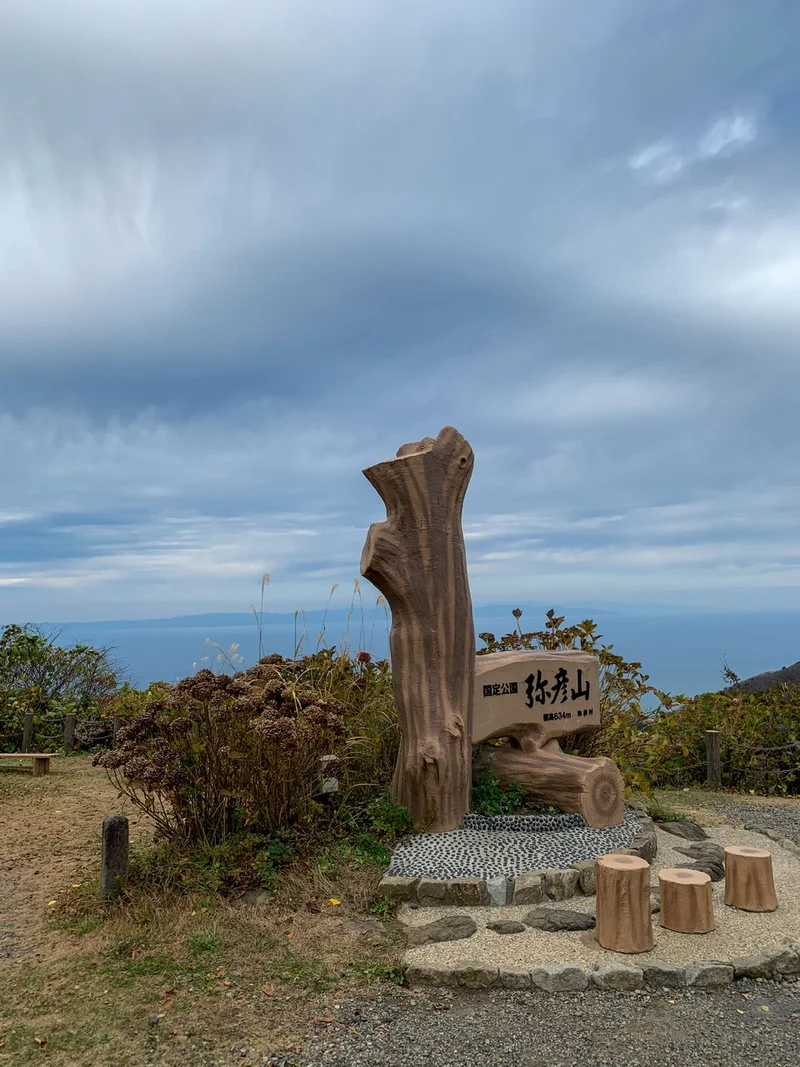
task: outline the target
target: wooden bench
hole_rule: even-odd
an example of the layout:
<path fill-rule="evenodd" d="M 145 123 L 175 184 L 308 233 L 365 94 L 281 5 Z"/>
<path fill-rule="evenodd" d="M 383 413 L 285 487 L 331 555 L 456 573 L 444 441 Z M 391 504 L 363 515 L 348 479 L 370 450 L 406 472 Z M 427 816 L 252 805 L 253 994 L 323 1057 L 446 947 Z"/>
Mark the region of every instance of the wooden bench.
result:
<path fill-rule="evenodd" d="M 49 763 L 54 754 L 50 753 L 0 753 L 0 759 L 29 759 L 33 760 L 32 772 L 35 776 L 47 774 L 49 771 Z"/>

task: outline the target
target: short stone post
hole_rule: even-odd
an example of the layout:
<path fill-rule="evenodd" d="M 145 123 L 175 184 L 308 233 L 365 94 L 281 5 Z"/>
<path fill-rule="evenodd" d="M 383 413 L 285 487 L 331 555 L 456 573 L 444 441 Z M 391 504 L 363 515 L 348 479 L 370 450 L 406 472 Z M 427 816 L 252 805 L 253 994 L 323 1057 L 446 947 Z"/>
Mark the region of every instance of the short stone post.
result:
<path fill-rule="evenodd" d="M 24 717 L 24 722 L 22 744 L 21 751 L 25 753 L 29 753 L 32 747 L 34 718 L 33 713 L 26 713 Z"/>
<path fill-rule="evenodd" d="M 64 749 L 65 753 L 69 753 L 74 750 L 75 742 L 75 733 L 76 717 L 74 713 L 65 716 L 64 741 Z"/>
<path fill-rule="evenodd" d="M 707 730 L 706 735 L 707 763 L 707 785 L 713 788 L 720 788 L 721 784 L 721 766 L 719 733 L 715 730 Z"/>
<path fill-rule="evenodd" d="M 100 886 L 102 897 L 109 898 L 118 895 L 122 888 L 127 874 L 129 859 L 129 822 L 125 816 L 117 815 L 104 818 L 102 830 L 102 849 Z"/>

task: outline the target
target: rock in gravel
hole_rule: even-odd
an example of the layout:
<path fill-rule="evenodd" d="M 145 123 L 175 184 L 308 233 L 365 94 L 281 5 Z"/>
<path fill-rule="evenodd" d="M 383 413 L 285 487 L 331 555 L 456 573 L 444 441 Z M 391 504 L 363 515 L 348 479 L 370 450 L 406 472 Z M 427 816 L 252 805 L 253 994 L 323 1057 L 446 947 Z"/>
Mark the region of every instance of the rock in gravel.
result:
<path fill-rule="evenodd" d="M 492 968 L 477 962 L 468 961 L 460 964 L 455 970 L 456 979 L 459 986 L 471 989 L 487 989 L 499 984 L 499 968 Z"/>
<path fill-rule="evenodd" d="M 642 987 L 644 978 L 642 968 L 636 965 L 627 964 L 610 961 L 604 961 L 594 964 L 589 976 L 593 984 L 603 990 L 633 991 Z"/>
<path fill-rule="evenodd" d="M 573 865 L 573 867 L 579 874 L 579 886 L 580 890 L 583 894 L 588 896 L 596 894 L 596 860 L 585 860 Z"/>
<path fill-rule="evenodd" d="M 724 864 L 724 850 L 723 846 L 711 840 L 694 842 L 684 847 L 675 847 L 674 851 L 688 857 L 694 861 L 699 862 L 720 862 Z"/>
<path fill-rule="evenodd" d="M 515 934 L 525 932 L 526 928 L 525 924 L 512 920 L 498 920 L 487 924 L 487 929 L 499 934 Z"/>
<path fill-rule="evenodd" d="M 768 979 L 775 973 L 775 966 L 773 960 L 765 954 L 759 954 L 735 958 L 731 961 L 734 969 L 734 975 L 735 979 L 746 978 L 759 978 Z"/>
<path fill-rule="evenodd" d="M 718 989 L 728 985 L 733 981 L 734 971 L 732 964 L 717 961 L 701 961 L 695 964 L 686 966 L 686 986 L 702 989 Z"/>
<path fill-rule="evenodd" d="M 652 988 L 681 988 L 686 986 L 686 976 L 684 967 L 665 961 L 654 959 L 642 962 L 641 967 L 643 974 L 645 986 Z"/>
<path fill-rule="evenodd" d="M 651 907 L 650 905 L 651 914 L 655 914 L 660 912 L 660 886 L 653 886 L 650 891 L 651 897 Z"/>
<path fill-rule="evenodd" d="M 465 939 L 474 935 L 477 930 L 477 925 L 471 917 L 464 915 L 448 915 L 429 923 L 418 926 L 407 926 L 406 930 L 409 947 L 415 947 L 429 943 Z"/>
<path fill-rule="evenodd" d="M 456 906 L 480 906 L 488 902 L 485 883 L 482 879 L 465 877 L 450 879 L 446 885 L 445 902 Z"/>
<path fill-rule="evenodd" d="M 545 907 L 537 907 L 528 912 L 523 918 L 523 922 L 530 927 L 547 932 L 572 931 L 579 931 L 592 929 L 595 925 L 595 917 L 590 914 L 568 910 Z"/>
<path fill-rule="evenodd" d="M 708 874 L 712 882 L 717 882 L 723 880 L 725 876 L 725 869 L 724 862 L 713 862 L 700 861 L 690 864 L 679 864 L 677 868 L 690 870 Z"/>
<path fill-rule="evenodd" d="M 505 876 L 498 876 L 494 878 L 487 879 L 486 884 L 487 902 L 492 906 L 507 906 L 510 902 L 509 898 L 513 887 L 513 880 Z"/>
<path fill-rule="evenodd" d="M 362 941 L 371 946 L 380 946 L 385 944 L 387 939 L 396 927 L 376 919 L 351 919 L 343 921 L 343 929 L 359 936 Z"/>
<path fill-rule="evenodd" d="M 500 984 L 504 989 L 523 990 L 528 990 L 532 988 L 532 983 L 530 970 L 526 967 L 508 965 L 500 968 L 499 976 Z"/>
<path fill-rule="evenodd" d="M 378 893 L 389 900 L 397 902 L 404 902 L 414 898 L 419 882 L 419 878 L 413 878 L 385 875 L 379 884 Z"/>
<path fill-rule="evenodd" d="M 679 821 L 668 821 L 662 822 L 658 821 L 655 826 L 667 833 L 689 840 L 696 841 L 702 841 L 708 839 L 708 835 L 704 829 L 695 822 L 687 821 L 683 822 Z"/>
<path fill-rule="evenodd" d="M 531 971 L 531 979 L 534 986 L 548 992 L 560 992 L 583 991 L 588 988 L 588 978 L 585 972 L 576 966 L 567 964 L 554 964 L 536 968 Z"/>
<path fill-rule="evenodd" d="M 790 942 L 785 942 L 774 948 L 765 950 L 765 954 L 771 960 L 776 973 L 782 975 L 795 975 L 800 974 L 800 954 L 795 946 Z"/>
<path fill-rule="evenodd" d="M 559 901 L 573 897 L 577 890 L 579 879 L 579 872 L 573 869 L 555 869 L 545 871 L 544 884 L 546 894 L 550 899 Z"/>
<path fill-rule="evenodd" d="M 429 962 L 429 963 L 410 964 L 406 971 L 406 980 L 410 987 L 425 985 L 441 987 L 452 986 L 456 984 L 455 974 L 451 965 L 443 963 Z"/>
<path fill-rule="evenodd" d="M 417 888 L 417 899 L 420 905 L 425 906 L 443 906 L 445 902 L 445 898 L 447 887 L 445 882 L 433 879 L 423 878 L 419 880 Z"/>
<path fill-rule="evenodd" d="M 543 872 L 527 872 L 517 876 L 515 880 L 512 900 L 514 905 L 536 904 L 544 900 L 544 894 Z"/>

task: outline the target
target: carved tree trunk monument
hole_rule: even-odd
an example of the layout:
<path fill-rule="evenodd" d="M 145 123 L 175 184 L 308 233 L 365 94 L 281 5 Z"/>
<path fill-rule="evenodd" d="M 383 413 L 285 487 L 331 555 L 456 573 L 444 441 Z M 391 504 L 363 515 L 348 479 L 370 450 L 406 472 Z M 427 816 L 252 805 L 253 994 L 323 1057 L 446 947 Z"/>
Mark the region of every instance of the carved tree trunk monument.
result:
<path fill-rule="evenodd" d="M 599 668 L 595 655 L 571 650 L 557 651 L 536 650 L 492 653 L 476 657 L 475 695 L 472 741 L 479 746 L 473 768 L 477 776 L 491 765 L 501 782 L 519 782 L 531 796 L 548 801 L 565 812 L 580 813 L 590 827 L 607 827 L 621 824 L 624 816 L 624 780 L 611 759 L 570 756 L 562 751 L 557 738 L 600 727 Z M 483 744 L 490 739 L 509 738 L 502 747 Z"/>
<path fill-rule="evenodd" d="M 475 664 L 475 636 L 461 519 L 463 503 L 475 460 L 470 444 L 452 427 L 445 427 L 437 437 L 402 446 L 395 457 L 363 471 L 386 505 L 387 520 L 371 525 L 361 559 L 361 573 L 386 596 L 393 617 L 390 638 L 394 692 L 402 738 L 393 783 L 394 801 L 407 807 L 417 827 L 436 832 L 457 829 L 468 809 L 471 795 L 471 725 Z"/>

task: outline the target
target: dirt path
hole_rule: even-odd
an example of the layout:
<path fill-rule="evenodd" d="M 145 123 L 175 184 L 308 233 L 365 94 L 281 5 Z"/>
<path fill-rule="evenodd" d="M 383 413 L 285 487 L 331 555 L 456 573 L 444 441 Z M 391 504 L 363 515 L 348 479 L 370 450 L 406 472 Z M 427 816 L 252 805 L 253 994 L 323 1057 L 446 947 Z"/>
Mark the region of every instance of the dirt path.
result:
<path fill-rule="evenodd" d="M 0 957 L 32 956 L 36 959 L 52 958 L 59 949 L 59 936 L 49 928 L 46 920 L 48 905 L 64 888 L 80 881 L 92 862 L 99 869 L 102 821 L 107 815 L 123 813 L 130 818 L 132 837 L 138 832 L 138 816 L 119 799 L 104 770 L 92 767 L 89 755 L 52 760 L 51 771 L 47 776 L 32 777 L 29 760 L 10 766 L 11 761 L 4 761 L 0 771 Z"/>

